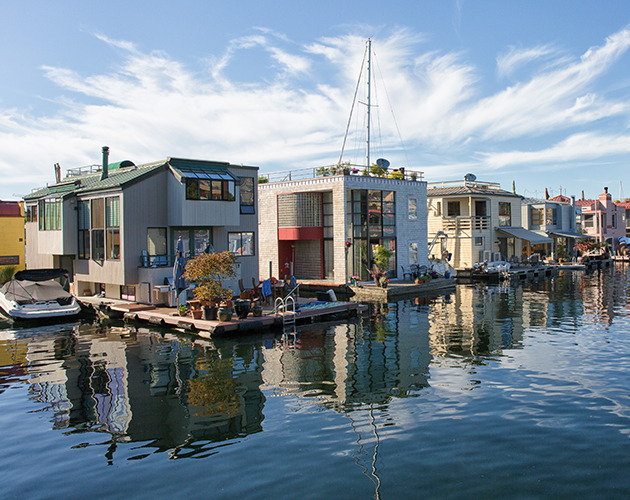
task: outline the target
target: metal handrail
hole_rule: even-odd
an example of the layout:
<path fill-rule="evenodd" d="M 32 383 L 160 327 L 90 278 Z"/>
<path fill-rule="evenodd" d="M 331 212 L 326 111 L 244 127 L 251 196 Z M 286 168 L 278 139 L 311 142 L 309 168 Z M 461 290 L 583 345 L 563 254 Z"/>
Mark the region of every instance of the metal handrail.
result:
<path fill-rule="evenodd" d="M 286 296 L 277 298 L 275 303 L 274 304 L 274 309 L 268 314 L 273 314 L 277 312 L 278 310 L 278 305 L 277 307 L 278 300 L 282 300 L 282 306 L 284 305 L 284 301 L 289 297 L 291 297 L 293 293 L 298 291 L 300 284 L 301 283 L 297 283 L 296 285 Z"/>

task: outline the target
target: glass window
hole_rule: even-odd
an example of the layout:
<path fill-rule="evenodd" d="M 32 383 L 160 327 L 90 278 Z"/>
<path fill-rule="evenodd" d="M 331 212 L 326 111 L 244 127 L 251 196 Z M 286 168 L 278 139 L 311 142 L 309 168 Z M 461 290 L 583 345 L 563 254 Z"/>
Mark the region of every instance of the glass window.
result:
<path fill-rule="evenodd" d="M 104 260 L 105 255 L 104 240 L 104 229 L 97 229 L 92 231 L 92 258 L 95 260 Z"/>
<path fill-rule="evenodd" d="M 499 226 L 511 226 L 511 204 L 508 202 L 499 202 Z"/>
<path fill-rule="evenodd" d="M 148 228 L 147 233 L 147 246 L 149 255 L 167 255 L 167 228 Z"/>
<path fill-rule="evenodd" d="M 418 243 L 416 242 L 410 242 L 409 245 L 409 264 L 417 264 L 418 262 Z"/>
<path fill-rule="evenodd" d="M 541 208 L 532 208 L 531 211 L 531 224 L 534 226 L 539 226 L 543 224 L 543 209 Z"/>
<path fill-rule="evenodd" d="M 229 251 L 237 255 L 250 256 L 254 255 L 254 232 L 230 232 L 228 235 L 228 247 Z"/>
<path fill-rule="evenodd" d="M 78 203 L 78 259 L 90 259 L 90 201 L 84 200 L 79 200 Z"/>
<path fill-rule="evenodd" d="M 255 204 L 254 181 L 254 177 L 241 177 L 240 194 L 240 210 L 242 214 L 255 214 Z"/>
<path fill-rule="evenodd" d="M 91 200 L 91 229 L 103 229 L 105 226 L 105 209 L 104 198 L 100 198 Z"/>
<path fill-rule="evenodd" d="M 447 206 L 447 216 L 450 217 L 455 217 L 460 216 L 460 202 L 458 201 L 448 201 Z"/>
<path fill-rule="evenodd" d="M 105 199 L 106 207 L 106 259 L 120 259 L 120 238 L 119 229 L 120 223 L 119 196 L 114 197 L 109 197 Z"/>
<path fill-rule="evenodd" d="M 593 228 L 594 226 L 594 214 L 585 214 L 584 217 L 584 227 L 587 228 Z"/>
<path fill-rule="evenodd" d="M 411 220 L 417 220 L 418 217 L 417 212 L 417 199 L 413 198 L 409 198 L 408 201 L 408 218 Z"/>
<path fill-rule="evenodd" d="M 557 223 L 557 209 L 555 208 L 547 208 L 546 211 L 546 225 L 556 225 Z"/>
<path fill-rule="evenodd" d="M 50 198 L 46 199 L 40 200 L 38 204 L 39 218 L 39 230 L 61 230 L 61 200 Z"/>
<path fill-rule="evenodd" d="M 199 183 L 198 179 L 186 178 L 186 199 L 191 200 L 195 200 L 199 199 Z"/>
<path fill-rule="evenodd" d="M 200 180 L 198 181 L 199 187 L 199 192 L 198 199 L 203 200 L 209 200 L 211 199 L 210 192 L 210 181 L 208 180 Z"/>
<path fill-rule="evenodd" d="M 212 200 L 222 200 L 223 192 L 223 182 L 221 181 L 213 180 L 212 183 Z"/>
<path fill-rule="evenodd" d="M 194 255 L 197 256 L 203 254 L 206 250 L 210 250 L 211 243 L 210 238 L 210 231 L 207 229 L 198 229 L 194 231 Z"/>

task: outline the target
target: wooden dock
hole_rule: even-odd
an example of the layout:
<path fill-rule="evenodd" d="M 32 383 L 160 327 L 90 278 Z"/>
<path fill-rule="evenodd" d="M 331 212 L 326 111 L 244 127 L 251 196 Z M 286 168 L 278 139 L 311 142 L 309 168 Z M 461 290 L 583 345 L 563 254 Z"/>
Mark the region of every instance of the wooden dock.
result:
<path fill-rule="evenodd" d="M 353 301 L 378 302 L 386 302 L 396 300 L 407 297 L 432 294 L 437 294 L 452 291 L 456 288 L 456 279 L 436 278 L 424 283 L 417 284 L 412 281 L 390 281 L 387 288 L 378 287 L 372 282 L 363 282 L 357 285 L 351 285 L 348 287 L 351 292 Z"/>
<path fill-rule="evenodd" d="M 234 314 L 231 321 L 224 322 L 195 319 L 189 315 L 180 316 L 175 308 L 155 306 L 117 301 L 107 304 L 108 299 L 101 299 L 100 309 L 104 309 L 113 317 L 119 317 L 127 321 L 141 322 L 181 330 L 207 338 L 223 335 L 236 335 L 250 331 L 282 327 L 284 323 L 284 314 L 268 311 L 259 317 L 254 317 L 250 314 L 244 319 L 238 319 Z M 324 303 L 304 301 L 300 303 L 294 317 L 296 322 L 314 322 L 326 320 L 332 317 L 355 317 L 362 308 L 357 302 L 332 302 Z M 294 316 L 290 311 L 285 314 Z"/>

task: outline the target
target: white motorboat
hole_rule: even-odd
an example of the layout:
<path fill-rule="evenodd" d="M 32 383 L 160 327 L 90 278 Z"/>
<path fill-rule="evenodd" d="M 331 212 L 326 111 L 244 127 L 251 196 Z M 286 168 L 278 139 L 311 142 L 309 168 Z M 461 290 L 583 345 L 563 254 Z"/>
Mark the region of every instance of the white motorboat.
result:
<path fill-rule="evenodd" d="M 0 306 L 5 313 L 13 319 L 28 320 L 33 320 L 53 318 L 64 318 L 78 315 L 82 309 L 75 297 L 65 290 L 61 283 L 57 280 L 61 278 L 68 282 L 68 272 L 64 269 L 36 269 L 32 270 L 18 271 L 11 280 L 4 284 L 0 289 Z"/>

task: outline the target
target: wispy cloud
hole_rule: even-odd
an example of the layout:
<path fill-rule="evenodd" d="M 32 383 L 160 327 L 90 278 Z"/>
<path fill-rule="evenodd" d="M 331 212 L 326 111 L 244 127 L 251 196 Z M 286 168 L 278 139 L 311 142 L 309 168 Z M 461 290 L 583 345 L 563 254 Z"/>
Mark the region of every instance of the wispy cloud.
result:
<path fill-rule="evenodd" d="M 163 52 L 142 53 L 134 43 L 97 35 L 98 39 L 120 50 L 121 64 L 105 73 L 84 75 L 71 68 L 43 66 L 44 75 L 60 89 L 58 114 L 33 117 L 24 110 L 0 109 L 0 169 L 4 181 L 23 191 L 52 179 L 52 164 L 59 161 L 65 169 L 98 161 L 100 146 L 108 144 L 115 159 L 129 158 L 137 162 L 151 161 L 171 155 L 204 158 L 260 165 L 264 171 L 320 165 L 337 161 L 366 41 L 355 34 L 324 38 L 302 46 L 273 31 L 258 27 L 253 35 L 229 40 L 222 54 L 208 56 L 199 67 L 190 68 Z M 497 58 L 498 73 L 512 77 L 524 74 L 523 68 L 538 65 L 527 76 L 495 92 L 483 94 L 483 73 L 467 60 L 465 52 L 424 51 L 424 35 L 400 28 L 395 34 L 375 39 L 374 77 L 382 144 L 399 163 L 407 162 L 399 144 L 398 129 L 402 132 L 411 166 L 423 166 L 435 177 L 455 174 L 458 169 L 500 171 L 515 165 L 538 165 L 547 161 L 567 165 L 571 160 L 627 154 L 630 141 L 625 131 L 630 115 L 630 102 L 619 92 L 606 94 L 597 82 L 630 48 L 630 30 L 625 28 L 583 54 L 568 58 L 546 44 L 528 49 L 509 49 Z M 523 151 L 505 145 L 517 139 L 540 137 L 535 150 Z M 249 71 L 248 60 L 255 50 L 257 63 L 266 73 L 264 77 Z M 396 122 L 387 119 L 389 108 L 395 113 Z"/>
<path fill-rule="evenodd" d="M 507 52 L 497 57 L 497 67 L 498 75 L 502 77 L 510 75 L 514 72 L 516 68 L 525 63 L 542 58 L 552 53 L 552 50 L 548 45 L 525 49 L 517 49 L 511 46 Z"/>

